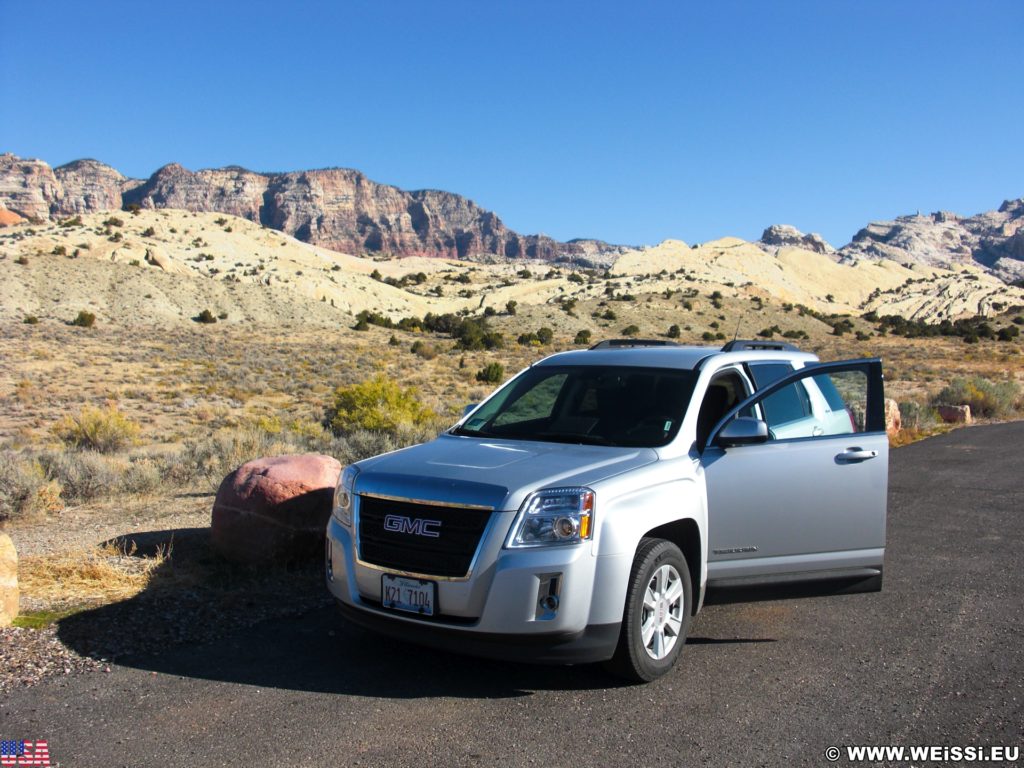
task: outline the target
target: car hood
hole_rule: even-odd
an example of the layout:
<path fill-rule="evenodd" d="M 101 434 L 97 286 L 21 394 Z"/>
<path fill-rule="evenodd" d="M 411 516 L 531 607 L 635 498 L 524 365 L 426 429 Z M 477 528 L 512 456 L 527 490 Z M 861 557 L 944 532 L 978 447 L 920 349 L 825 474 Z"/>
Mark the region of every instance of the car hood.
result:
<path fill-rule="evenodd" d="M 357 465 L 360 471 L 355 484 L 355 493 L 367 493 L 448 504 L 482 505 L 499 510 L 516 510 L 529 493 L 547 487 L 591 484 L 650 463 L 657 459 L 656 451 L 648 448 L 624 448 L 543 442 L 502 440 L 457 436 L 445 434 L 430 442 L 361 461 Z"/>

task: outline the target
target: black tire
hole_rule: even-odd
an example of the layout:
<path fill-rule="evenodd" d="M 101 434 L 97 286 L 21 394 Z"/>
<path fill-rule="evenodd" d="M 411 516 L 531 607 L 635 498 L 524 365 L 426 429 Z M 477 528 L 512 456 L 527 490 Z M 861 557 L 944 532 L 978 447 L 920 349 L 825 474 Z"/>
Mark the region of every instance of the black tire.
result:
<path fill-rule="evenodd" d="M 614 675 L 633 682 L 649 682 L 665 674 L 674 666 L 685 643 L 692 607 L 692 584 L 685 556 L 675 544 L 664 539 L 643 538 L 637 549 L 630 576 L 619 642 L 614 657 L 605 665 Z M 665 605 L 652 614 L 650 607 L 645 607 L 645 597 L 649 586 L 654 586 L 659 570 L 670 588 L 665 590 L 665 595 L 674 592 L 671 586 L 677 582 L 682 585 L 682 593 L 676 602 L 665 601 Z M 650 643 L 645 643 L 643 633 L 645 617 L 663 629 L 653 631 Z M 658 622 L 664 616 L 664 624 Z M 659 634 L 662 644 L 659 648 Z"/>

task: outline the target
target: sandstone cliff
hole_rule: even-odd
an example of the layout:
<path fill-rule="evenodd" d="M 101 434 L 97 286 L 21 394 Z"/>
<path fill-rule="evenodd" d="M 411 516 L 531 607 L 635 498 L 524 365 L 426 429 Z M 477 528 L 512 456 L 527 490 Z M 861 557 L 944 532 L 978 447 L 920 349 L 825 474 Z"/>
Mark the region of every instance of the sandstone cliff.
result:
<path fill-rule="evenodd" d="M 838 251 L 838 258 L 844 262 L 851 262 L 861 258 L 891 259 L 903 264 L 920 264 L 954 269 L 961 265 L 981 265 L 1006 282 L 1024 279 L 1024 198 L 1005 202 L 998 210 L 965 217 L 943 211 L 930 214 L 899 217 L 893 221 L 872 222 L 855 235 L 852 242 Z"/>
<path fill-rule="evenodd" d="M 167 208 L 231 214 L 286 233 L 306 242 L 346 253 L 381 253 L 402 256 L 420 255 L 468 260 L 538 259 L 608 265 L 623 249 L 595 241 L 559 242 L 543 235 L 522 235 L 506 227 L 498 216 L 464 197 L 439 190 L 406 191 L 372 181 L 356 170 L 330 169 L 285 173 L 257 173 L 238 167 L 192 171 L 173 163 L 160 168 L 146 181 L 128 179 L 109 166 L 93 160 L 81 160 L 53 169 L 40 160 L 24 160 L 11 154 L 0 155 L 0 206 L 29 219 L 58 218 L 134 205 L 144 208 Z"/>

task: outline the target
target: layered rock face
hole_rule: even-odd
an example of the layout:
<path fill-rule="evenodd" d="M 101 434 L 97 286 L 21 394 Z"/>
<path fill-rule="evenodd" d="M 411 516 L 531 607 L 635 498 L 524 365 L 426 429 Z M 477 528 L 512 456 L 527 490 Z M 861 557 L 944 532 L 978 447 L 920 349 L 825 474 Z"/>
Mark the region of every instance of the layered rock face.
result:
<path fill-rule="evenodd" d="M 858 232 L 851 243 L 839 250 L 839 260 L 848 262 L 861 258 L 887 258 L 906 264 L 921 263 L 933 266 L 955 269 L 961 263 L 979 263 L 1007 282 L 1024 278 L 1024 199 L 1005 201 L 998 210 L 967 217 L 944 211 L 930 214 L 899 217 L 893 221 L 873 222 Z"/>
<path fill-rule="evenodd" d="M 776 247 L 796 247 L 824 254 L 834 253 L 835 249 L 817 233 L 805 234 L 791 225 L 773 225 L 764 230 L 759 243 L 765 246 Z"/>
<path fill-rule="evenodd" d="M 119 209 L 122 205 L 122 198 L 125 191 L 139 185 L 141 181 L 126 178 L 112 167 L 91 159 L 76 161 L 54 169 L 54 176 L 63 189 L 63 194 L 57 203 L 57 209 L 50 212 L 53 214 L 67 216 L 77 214 Z"/>
<path fill-rule="evenodd" d="M 505 226 L 498 216 L 459 195 L 435 190 L 406 191 L 372 181 L 356 170 L 334 169 L 265 174 L 234 167 L 191 172 L 177 163 L 164 166 L 144 181 L 125 178 L 113 168 L 92 160 L 78 161 L 52 170 L 40 160 L 23 160 L 8 153 L 0 157 L 0 205 L 25 218 L 55 218 L 135 204 L 147 208 L 170 208 L 232 214 L 284 232 L 306 242 L 346 253 L 374 252 L 401 256 L 420 255 L 472 260 L 532 259 L 576 261 L 585 264 L 609 264 L 622 249 L 594 241 L 559 242 L 544 236 L 519 234 Z"/>

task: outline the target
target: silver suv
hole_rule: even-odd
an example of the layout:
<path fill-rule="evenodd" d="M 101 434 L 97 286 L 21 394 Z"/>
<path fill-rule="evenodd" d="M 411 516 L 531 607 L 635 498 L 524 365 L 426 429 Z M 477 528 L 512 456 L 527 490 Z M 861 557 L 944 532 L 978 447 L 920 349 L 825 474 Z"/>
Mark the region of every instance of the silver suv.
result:
<path fill-rule="evenodd" d="M 881 365 L 877 358 L 827 363 L 783 343 L 734 341 L 721 349 L 624 340 L 551 356 L 531 365 L 467 412 L 455 426 L 431 442 L 360 461 L 342 471 L 327 532 L 326 581 L 346 617 L 355 623 L 411 641 L 491 657 L 550 663 L 606 662 L 614 672 L 632 680 L 649 681 L 669 671 L 680 654 L 690 620 L 707 600 L 794 596 L 831 591 L 880 590 L 885 540 L 888 456 Z"/>

